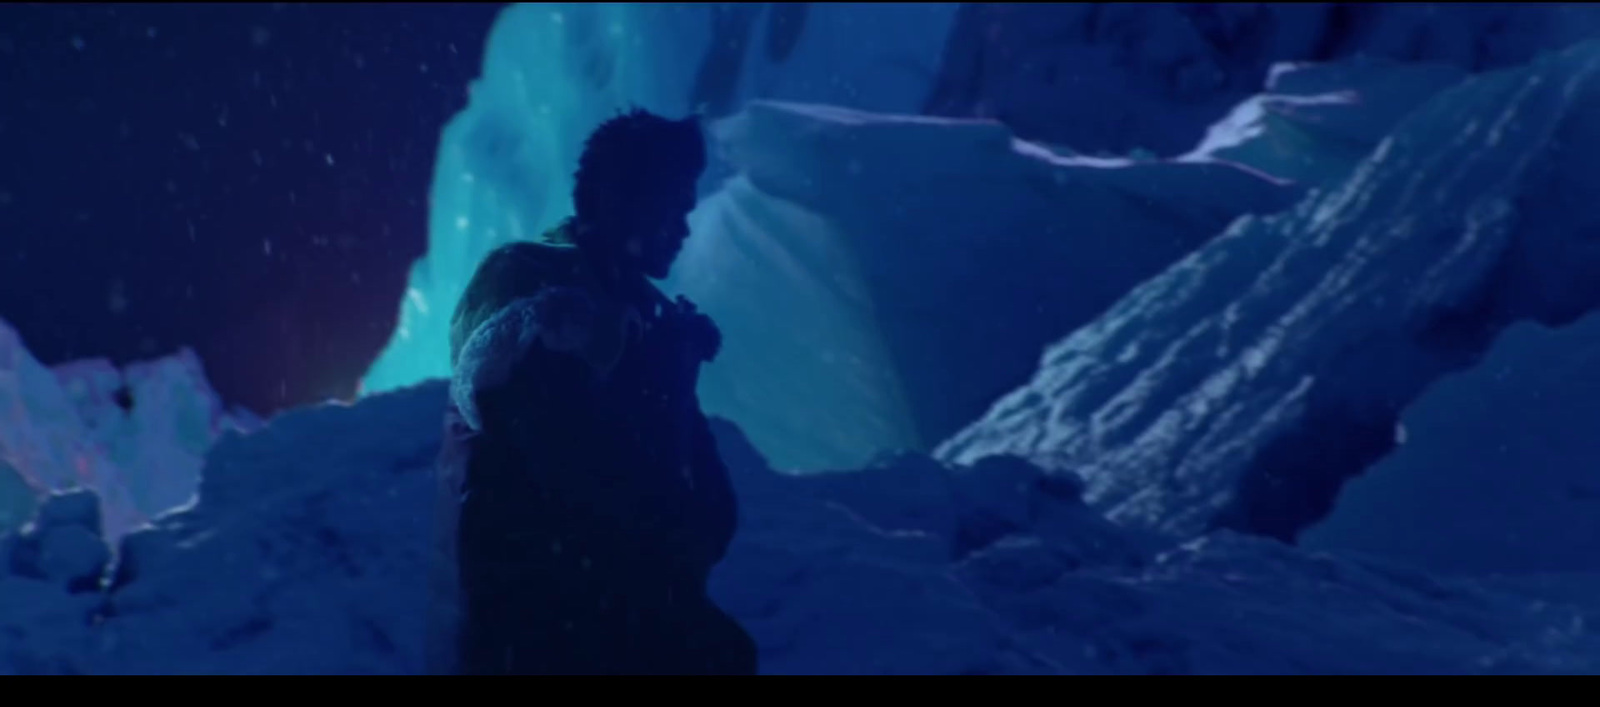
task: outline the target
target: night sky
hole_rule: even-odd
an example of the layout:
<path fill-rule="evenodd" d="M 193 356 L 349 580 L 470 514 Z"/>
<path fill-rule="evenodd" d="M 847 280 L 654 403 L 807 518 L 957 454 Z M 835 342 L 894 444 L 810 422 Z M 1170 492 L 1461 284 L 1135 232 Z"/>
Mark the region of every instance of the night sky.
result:
<path fill-rule="evenodd" d="M 440 128 L 465 102 L 467 85 L 478 74 L 483 44 L 499 4 L 266 4 L 228 5 L 0 5 L 0 317 L 19 329 L 30 350 L 47 364 L 100 355 L 121 362 L 163 355 L 188 345 L 201 355 L 212 383 L 228 401 L 261 412 L 352 394 L 357 379 L 389 337 L 410 263 L 425 250 L 427 196 Z"/>

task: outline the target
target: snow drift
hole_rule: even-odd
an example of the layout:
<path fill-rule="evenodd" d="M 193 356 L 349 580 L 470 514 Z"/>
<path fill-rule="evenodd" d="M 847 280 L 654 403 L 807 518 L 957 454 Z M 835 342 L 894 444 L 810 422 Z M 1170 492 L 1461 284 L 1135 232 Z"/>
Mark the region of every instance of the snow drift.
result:
<path fill-rule="evenodd" d="M 1078 499 L 1078 485 L 1013 460 L 991 459 L 971 469 L 950 469 L 924 457 L 906 456 L 860 472 L 802 477 L 775 475 L 731 424 L 716 429 L 743 505 L 741 531 L 713 579 L 713 597 L 752 630 L 768 674 L 1309 673 L 1560 673 L 1600 671 L 1590 579 L 1517 585 L 1442 580 L 1381 564 L 1300 553 L 1272 542 L 1222 534 L 1175 546 L 1108 523 Z M 94 499 L 85 493 L 53 497 L 28 531 L 0 543 L 0 673 L 397 674 L 421 669 L 432 455 L 437 451 L 446 384 L 440 382 L 368 397 L 351 407 L 332 405 L 286 413 L 254 435 L 228 434 L 209 458 L 199 502 L 125 538 L 115 567 L 95 534 Z M 104 570 L 109 580 L 102 588 L 84 580 Z"/>

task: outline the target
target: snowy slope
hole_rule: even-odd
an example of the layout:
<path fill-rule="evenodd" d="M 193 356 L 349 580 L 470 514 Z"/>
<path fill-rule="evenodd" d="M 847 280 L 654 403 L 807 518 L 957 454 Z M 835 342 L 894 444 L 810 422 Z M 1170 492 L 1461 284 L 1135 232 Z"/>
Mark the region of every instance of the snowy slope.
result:
<path fill-rule="evenodd" d="M 713 579 L 713 597 L 748 626 L 761 648 L 764 672 L 775 674 L 1126 673 L 1600 673 L 1595 578 L 1579 576 L 1502 585 L 1437 580 L 1395 567 L 1298 552 L 1270 541 L 1223 534 L 1172 547 L 1106 522 L 1076 498 L 1077 487 L 1012 460 L 992 459 L 971 470 L 947 469 L 925 458 L 905 457 L 862 472 L 801 477 L 775 475 L 730 424 L 716 425 L 743 506 L 741 532 Z M 421 663 L 432 456 L 436 450 L 446 386 L 431 384 L 365 398 L 352 407 L 332 405 L 284 414 L 258 434 L 226 437 L 210 458 L 199 502 L 126 539 L 113 586 L 94 592 L 75 580 L 103 566 L 108 554 L 94 539 L 93 499 L 82 494 L 55 498 L 35 528 L 0 544 L 0 673 L 385 674 L 415 672 Z"/>
<path fill-rule="evenodd" d="M 1521 320 L 1566 324 L 1600 303 L 1600 251 L 1593 246 L 1600 186 L 1588 169 L 1588 155 L 1598 154 L 1600 44 L 1586 43 L 1521 69 L 1491 73 L 1442 94 L 1413 114 L 1339 187 L 1316 195 L 1280 216 L 1245 221 L 1124 299 L 1105 315 L 1047 350 L 1037 376 L 939 449 L 939 457 L 959 463 L 1009 453 L 1087 478 L 1090 500 L 1117 521 L 1187 536 L 1218 525 L 1287 538 L 1325 515 L 1341 485 L 1394 446 L 1399 411 L 1441 374 L 1475 362 L 1505 325 Z"/>

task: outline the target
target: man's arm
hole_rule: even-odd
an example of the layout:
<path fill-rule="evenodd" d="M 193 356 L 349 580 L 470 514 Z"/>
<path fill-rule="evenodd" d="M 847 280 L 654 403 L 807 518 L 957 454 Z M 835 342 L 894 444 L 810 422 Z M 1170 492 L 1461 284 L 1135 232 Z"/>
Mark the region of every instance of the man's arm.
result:
<path fill-rule="evenodd" d="M 706 417 L 696 409 L 690 425 L 690 466 L 693 482 L 693 492 L 697 500 L 696 507 L 703 516 L 697 524 L 703 529 L 706 554 L 703 559 L 709 567 L 722 559 L 736 531 L 739 520 L 736 496 L 727 470 Z"/>
<path fill-rule="evenodd" d="M 596 324 L 594 304 L 585 292 L 568 288 L 547 287 L 530 297 L 514 300 L 489 316 L 463 344 L 457 356 L 451 388 L 452 401 L 470 429 L 484 431 L 519 420 L 526 424 L 559 411 L 569 413 L 592 393 L 591 387 L 601 374 L 590 361 Z"/>
<path fill-rule="evenodd" d="M 479 264 L 456 306 L 452 318 L 450 332 L 450 357 L 452 368 L 456 366 L 461 352 L 469 339 L 484 323 L 514 301 L 533 297 L 549 286 L 561 283 L 563 271 L 571 268 L 573 255 L 566 249 L 521 242 L 515 242 L 496 248 Z"/>

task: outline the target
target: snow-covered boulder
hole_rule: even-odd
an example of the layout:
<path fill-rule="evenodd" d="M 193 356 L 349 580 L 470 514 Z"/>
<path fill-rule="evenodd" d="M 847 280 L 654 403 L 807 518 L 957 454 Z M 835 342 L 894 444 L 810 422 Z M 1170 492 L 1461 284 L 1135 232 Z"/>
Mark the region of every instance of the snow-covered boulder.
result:
<path fill-rule="evenodd" d="M 1127 296 L 1100 319 L 1047 349 L 1033 381 L 997 402 L 986 416 L 940 446 L 939 457 L 964 464 L 991 455 L 1015 455 L 1086 478 L 1090 502 L 1120 523 L 1188 537 L 1219 526 L 1288 539 L 1326 514 L 1342 484 L 1395 447 L 1399 412 L 1439 376 L 1476 362 L 1506 325 L 1525 320 L 1554 325 L 1569 323 L 1600 304 L 1600 252 L 1593 237 L 1600 225 L 1600 185 L 1588 165 L 1600 149 L 1600 44 L 1584 43 L 1520 69 L 1487 73 L 1441 94 L 1408 117 L 1342 185 L 1316 194 L 1282 215 L 1242 220 L 1222 236 Z"/>

